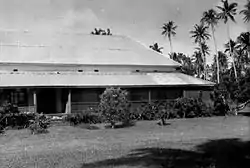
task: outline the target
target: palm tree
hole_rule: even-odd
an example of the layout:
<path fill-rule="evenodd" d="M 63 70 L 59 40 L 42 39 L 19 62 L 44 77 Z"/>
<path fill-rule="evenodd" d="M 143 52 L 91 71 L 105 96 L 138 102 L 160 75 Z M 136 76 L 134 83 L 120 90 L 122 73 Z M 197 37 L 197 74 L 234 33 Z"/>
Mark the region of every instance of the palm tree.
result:
<path fill-rule="evenodd" d="M 195 51 L 193 55 L 192 56 L 192 61 L 194 64 L 196 71 L 197 76 L 200 78 L 201 78 L 202 71 L 204 70 L 203 62 L 204 63 L 202 56 L 202 53 L 199 51 Z"/>
<path fill-rule="evenodd" d="M 219 64 L 219 68 L 220 74 L 225 72 L 228 68 L 228 60 L 227 56 L 224 52 L 220 51 L 218 51 L 218 55 L 214 55 L 214 57 L 212 67 L 216 72 L 216 73 L 214 73 L 213 77 L 215 78 L 213 79 L 214 81 L 217 80 L 217 71 L 218 69 L 216 68 L 218 68 L 217 64 L 216 60 L 217 62 L 217 56 L 218 58 Z"/>
<path fill-rule="evenodd" d="M 225 71 L 228 67 L 228 59 L 226 54 L 221 51 L 218 52 L 219 67 L 221 67 L 221 69 L 219 70 Z"/>
<path fill-rule="evenodd" d="M 150 48 L 157 52 L 162 53 L 162 51 L 160 51 L 164 48 L 163 47 L 159 47 L 158 43 L 154 43 L 154 44 L 149 46 Z"/>
<path fill-rule="evenodd" d="M 183 60 L 185 59 L 186 55 L 182 53 L 178 53 L 174 52 L 173 53 L 169 53 L 169 57 L 175 61 L 181 64 L 183 64 Z"/>
<path fill-rule="evenodd" d="M 205 41 L 204 41 L 200 43 L 200 47 L 196 48 L 198 50 L 203 54 L 203 58 L 204 70 L 204 78 L 206 81 L 207 77 L 207 72 L 208 74 L 207 70 L 206 57 L 206 56 L 210 54 L 210 51 L 208 46 Z"/>
<path fill-rule="evenodd" d="M 247 55 L 248 55 L 248 59 L 250 59 L 250 32 L 244 32 L 240 34 L 241 35 L 237 37 L 237 41 L 239 45 L 240 48 L 242 48 L 242 50 L 246 51 Z"/>
<path fill-rule="evenodd" d="M 183 55 L 186 57 L 183 57 L 182 62 L 182 68 L 181 66 L 182 73 L 192 76 L 195 74 L 195 68 L 191 58 L 187 56 Z"/>
<path fill-rule="evenodd" d="M 234 17 L 237 13 L 236 14 L 238 4 L 236 3 L 229 3 L 228 0 L 221 0 L 222 4 L 222 6 L 217 6 L 217 7 L 220 11 L 220 13 L 218 15 L 220 19 L 224 21 L 224 24 L 227 24 L 227 32 L 229 41 L 231 40 L 230 35 L 230 26 L 228 21 L 230 20 L 234 22 L 235 22 L 235 18 Z M 235 76 L 236 80 L 237 78 L 237 73 L 235 67 L 235 63 L 233 60 L 233 64 Z M 231 49 L 229 50 L 230 52 L 230 56 L 233 57 L 232 53 L 231 52 L 232 50 Z M 228 46 L 230 47 L 230 45 Z"/>
<path fill-rule="evenodd" d="M 210 39 L 211 35 L 209 34 L 207 28 L 208 30 L 208 26 L 203 25 L 205 24 L 201 24 L 199 25 L 195 24 L 194 29 L 195 30 L 190 31 L 190 32 L 192 36 L 190 37 L 194 38 L 194 42 L 198 44 L 200 48 L 200 52 L 201 52 L 203 56 L 204 71 L 205 77 L 204 75 L 205 80 L 206 78 L 206 49 L 205 50 L 206 46 L 208 50 L 208 47 L 205 42 Z"/>
<path fill-rule="evenodd" d="M 249 23 L 250 21 L 250 0 L 247 0 L 247 2 L 244 6 L 244 8 L 241 12 L 240 10 L 240 14 L 243 14 L 244 15 L 243 19 L 245 23 Z M 250 59 L 250 53 L 248 49 L 248 59 Z M 248 40 L 249 42 L 250 44 L 250 35 Z"/>
<path fill-rule="evenodd" d="M 190 31 L 190 32 L 192 36 L 190 37 L 194 38 L 194 42 L 199 44 L 205 41 L 210 39 L 211 35 L 209 34 L 207 30 L 208 28 L 208 26 L 206 26 L 203 24 L 197 25 L 199 24 L 195 24 L 194 29 L 195 30 Z"/>
<path fill-rule="evenodd" d="M 240 14 L 243 14 L 244 15 L 243 19 L 245 23 L 246 23 L 250 22 L 250 0 L 247 0 L 247 2 L 244 6 L 244 8 L 241 12 L 240 10 Z"/>
<path fill-rule="evenodd" d="M 237 55 L 236 60 L 236 67 L 240 75 L 241 73 L 241 75 L 244 74 L 246 71 L 246 66 L 248 63 L 248 59 L 247 52 L 241 47 L 237 47 L 236 54 Z"/>
<path fill-rule="evenodd" d="M 228 53 L 231 55 L 229 56 L 234 55 L 234 56 L 230 58 L 234 59 L 232 61 L 234 72 L 235 78 L 237 81 L 237 71 L 235 63 L 236 59 L 235 61 L 235 56 L 237 53 L 237 47 L 238 47 L 236 42 L 231 39 L 230 40 L 229 42 L 225 44 L 225 53 L 229 52 Z"/>
<path fill-rule="evenodd" d="M 218 19 L 218 15 L 216 11 L 212 9 L 209 10 L 204 12 L 201 20 L 201 23 L 205 24 L 209 27 L 211 28 L 212 35 L 214 43 L 214 46 L 215 48 L 216 53 L 215 57 L 216 55 L 217 75 L 217 83 L 220 83 L 220 76 L 219 78 L 220 74 L 219 67 L 218 54 L 217 45 L 215 37 L 215 27 L 218 23 L 219 17 Z"/>
<path fill-rule="evenodd" d="M 161 28 L 163 29 L 162 34 L 163 35 L 168 37 L 170 45 L 171 53 L 173 52 L 172 37 L 176 35 L 176 30 L 178 26 L 177 27 L 173 21 L 169 21 L 168 23 L 164 23 L 163 27 Z"/>

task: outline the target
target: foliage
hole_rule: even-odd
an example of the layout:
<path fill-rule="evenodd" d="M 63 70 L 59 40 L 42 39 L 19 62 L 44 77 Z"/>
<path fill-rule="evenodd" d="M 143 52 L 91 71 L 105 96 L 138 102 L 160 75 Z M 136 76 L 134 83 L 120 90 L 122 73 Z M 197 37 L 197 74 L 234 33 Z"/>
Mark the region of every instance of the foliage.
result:
<path fill-rule="evenodd" d="M 140 115 L 142 120 L 156 120 L 157 118 L 156 119 L 156 115 L 158 112 L 158 106 L 157 104 L 152 102 L 153 103 L 145 103 L 141 104 L 140 111 L 141 109 L 141 115 Z"/>
<path fill-rule="evenodd" d="M 154 43 L 154 44 L 149 46 L 151 49 L 157 52 L 162 53 L 162 51 L 160 51 L 164 48 L 163 47 L 159 47 L 158 43 Z"/>
<path fill-rule="evenodd" d="M 178 98 L 176 102 L 174 107 L 176 110 L 177 115 L 182 118 L 186 118 L 203 117 L 207 117 L 212 115 L 211 112 L 211 108 L 207 107 L 206 105 L 201 99 L 197 98 Z"/>
<path fill-rule="evenodd" d="M 173 21 L 169 21 L 168 23 L 163 24 L 162 30 L 163 28 L 162 35 L 167 36 L 170 43 L 171 54 L 173 51 L 172 40 L 172 36 L 173 38 L 176 34 L 176 30 L 178 26 L 177 27 Z"/>
<path fill-rule="evenodd" d="M 221 0 L 222 4 L 222 6 L 217 6 L 217 7 L 220 11 L 220 13 L 218 15 L 220 19 L 224 21 L 224 23 L 227 23 L 229 19 L 233 21 L 234 22 L 235 22 L 235 18 L 234 17 L 237 13 L 237 8 L 238 4 L 236 3 L 229 3 L 228 0 Z"/>
<path fill-rule="evenodd" d="M 225 115 L 229 113 L 230 112 L 230 108 L 228 102 L 226 101 L 227 99 L 227 91 L 223 89 L 224 88 L 219 85 L 218 84 L 214 90 L 215 91 L 211 94 L 211 98 L 214 102 L 214 114 L 217 115 Z"/>
<path fill-rule="evenodd" d="M 165 119 L 184 118 L 204 117 L 208 117 L 213 115 L 213 108 L 206 105 L 201 99 L 193 98 L 178 98 L 180 99 L 172 100 L 160 101 L 158 102 L 144 103 L 133 111 L 134 117 L 133 119 L 140 120 L 160 120 L 162 121 L 162 125 L 165 125 Z"/>
<path fill-rule="evenodd" d="M 191 37 L 194 38 L 194 42 L 199 44 L 206 41 L 207 40 L 209 40 L 211 36 L 208 31 L 208 26 L 206 26 L 203 24 L 195 24 L 194 26 L 194 30 L 190 31 Z"/>
<path fill-rule="evenodd" d="M 112 88 L 107 88 L 101 96 L 100 95 L 101 100 L 99 105 L 99 109 L 106 121 L 108 121 L 111 125 L 113 129 L 114 127 L 116 122 L 123 120 L 124 122 L 128 122 L 129 118 L 128 112 L 129 110 L 129 105 L 127 97 L 128 96 L 128 92 L 119 88 L 110 87 Z"/>
<path fill-rule="evenodd" d="M 241 79 L 239 81 L 239 88 L 237 96 L 237 100 L 239 103 L 243 103 L 249 100 L 250 100 L 250 70 L 249 68 L 246 72 L 245 76 L 241 77 Z"/>
<path fill-rule="evenodd" d="M 203 15 L 200 22 L 203 24 L 204 24 L 211 28 L 211 31 L 214 43 L 215 53 L 216 51 L 215 55 L 216 71 L 216 82 L 219 83 L 220 81 L 220 73 L 219 69 L 220 69 L 218 58 L 219 59 L 216 39 L 215 34 L 215 26 L 219 25 L 218 24 L 219 19 L 218 14 L 214 9 L 210 9 L 207 11 L 203 12 Z"/>
<path fill-rule="evenodd" d="M 31 125 L 30 123 L 29 128 L 32 134 L 37 134 L 46 133 L 48 132 L 48 128 L 50 124 L 50 119 L 46 116 L 43 114 L 36 114 L 35 117 L 35 119 L 31 121 Z"/>
<path fill-rule="evenodd" d="M 93 124 L 102 123 L 103 121 L 102 117 L 98 112 L 96 109 L 90 108 L 81 113 L 76 113 L 68 114 L 65 119 L 65 121 L 66 121 L 73 125 L 76 125 L 84 123 L 87 124 Z"/>
<path fill-rule="evenodd" d="M 250 0 L 247 0 L 247 2 L 244 6 L 244 9 L 240 11 L 241 12 L 239 13 L 244 15 L 243 20 L 246 24 L 247 23 L 250 22 Z"/>
<path fill-rule="evenodd" d="M 111 36 L 112 34 L 110 29 L 108 28 L 106 32 L 104 29 L 98 28 L 100 29 L 95 28 L 94 31 L 91 32 L 92 35 L 104 35 Z"/>
<path fill-rule="evenodd" d="M 181 68 L 181 72 L 185 74 L 193 76 L 194 75 L 196 70 L 191 58 L 192 57 L 189 57 L 182 53 L 180 53 L 172 52 L 174 53 L 170 53 L 169 56 L 170 58 L 179 63 L 182 65 Z"/>
<path fill-rule="evenodd" d="M 22 128 L 26 128 L 29 126 L 30 122 L 30 120 L 34 119 L 35 116 L 34 113 L 22 113 L 18 111 L 18 107 L 8 102 L 6 102 L 2 104 L 0 112 L 0 129 L 2 130 L 7 127 L 18 128 L 18 129 Z"/>
<path fill-rule="evenodd" d="M 166 37 L 171 38 L 171 36 L 175 36 L 176 34 L 176 32 L 175 32 L 178 26 L 177 27 L 173 21 L 169 21 L 169 22 L 164 24 L 162 28 L 163 29 L 162 34 L 163 35 L 168 36 Z"/>
<path fill-rule="evenodd" d="M 196 49 L 198 49 L 199 53 L 201 53 L 203 62 L 204 78 L 206 79 L 207 74 L 206 65 L 207 65 L 206 60 L 206 55 L 210 54 L 209 53 L 209 48 L 207 44 L 206 45 L 206 41 L 210 39 L 211 35 L 209 34 L 208 29 L 209 27 L 201 23 L 202 24 L 195 24 L 194 26 L 194 30 L 190 31 L 191 37 L 194 38 L 194 43 L 198 44 L 200 46 Z"/>
<path fill-rule="evenodd" d="M 218 23 L 219 19 L 217 12 L 213 9 L 209 9 L 208 11 L 203 12 L 203 15 L 201 19 L 201 23 L 204 24 L 205 24 L 210 27 L 210 26 L 214 28 L 214 25 L 215 27 Z"/>

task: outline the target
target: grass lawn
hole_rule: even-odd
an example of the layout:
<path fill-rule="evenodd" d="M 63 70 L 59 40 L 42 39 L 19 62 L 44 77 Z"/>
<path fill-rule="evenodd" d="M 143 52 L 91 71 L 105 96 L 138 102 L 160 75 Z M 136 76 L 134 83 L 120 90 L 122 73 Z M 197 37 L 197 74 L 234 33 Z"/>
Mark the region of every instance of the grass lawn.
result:
<path fill-rule="evenodd" d="M 229 117 L 225 119 L 223 117 L 195 119 L 177 120 L 169 120 L 169 125 L 163 127 L 156 124 L 158 122 L 150 121 L 137 122 L 135 126 L 126 128 L 116 129 L 104 129 L 103 125 L 98 125 L 100 129 L 90 130 L 78 127 L 64 126 L 52 126 L 49 130 L 49 134 L 31 135 L 29 130 L 8 130 L 4 135 L 0 135 L 0 168 L 8 167 L 19 168 L 93 168 L 101 167 L 104 168 L 110 167 L 121 168 L 130 168 L 135 167 L 140 168 L 151 167 L 149 168 L 172 167 L 195 167 L 195 165 L 212 168 L 211 163 L 216 163 L 217 167 L 250 167 L 249 154 L 250 156 L 249 129 L 249 124 L 250 118 L 244 117 Z"/>

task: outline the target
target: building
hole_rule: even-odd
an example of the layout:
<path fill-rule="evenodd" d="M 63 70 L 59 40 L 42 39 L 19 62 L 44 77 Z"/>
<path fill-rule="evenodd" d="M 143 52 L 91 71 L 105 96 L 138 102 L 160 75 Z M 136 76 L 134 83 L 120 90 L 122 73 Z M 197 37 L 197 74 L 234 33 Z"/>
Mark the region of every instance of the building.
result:
<path fill-rule="evenodd" d="M 4 31 L 0 33 L 0 92 L 2 102 L 7 100 L 18 105 L 21 111 L 34 111 L 46 113 L 63 113 L 80 112 L 87 108 L 98 104 L 99 96 L 106 87 L 117 86 L 129 90 L 129 99 L 133 104 L 157 100 L 173 99 L 184 96 L 197 96 L 199 91 L 209 91 L 213 87 L 214 83 L 195 78 L 181 73 L 177 70 L 181 65 L 168 58 L 145 47 L 139 43 L 125 36 L 100 36 L 87 34 L 75 33 L 36 34 L 29 32 Z"/>

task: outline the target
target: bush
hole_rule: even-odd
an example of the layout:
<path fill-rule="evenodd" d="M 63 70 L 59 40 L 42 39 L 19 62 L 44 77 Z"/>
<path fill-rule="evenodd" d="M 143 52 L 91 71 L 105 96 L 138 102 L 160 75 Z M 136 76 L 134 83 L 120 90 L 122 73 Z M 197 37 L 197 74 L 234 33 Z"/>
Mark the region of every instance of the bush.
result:
<path fill-rule="evenodd" d="M 132 119 L 141 120 L 161 120 L 162 124 L 162 125 L 166 125 L 165 120 L 165 119 L 182 118 L 206 117 L 212 116 L 213 112 L 213 108 L 206 105 L 201 99 L 189 98 L 178 98 L 180 99 L 173 100 L 169 100 L 158 102 L 144 103 L 140 106 L 131 112 L 130 116 L 132 116 Z"/>
<path fill-rule="evenodd" d="M 141 116 L 140 114 L 142 120 L 156 120 L 157 118 L 158 108 L 158 104 L 153 102 L 149 102 L 151 103 L 143 103 L 140 108 L 141 112 Z"/>
<path fill-rule="evenodd" d="M 219 88 L 215 88 L 214 92 L 211 95 L 211 99 L 213 100 L 214 104 L 213 109 L 214 107 L 214 115 L 220 116 L 221 115 L 225 115 L 229 113 L 230 111 L 229 105 L 227 101 L 228 97 L 228 93 L 225 92 L 228 92 Z"/>
<path fill-rule="evenodd" d="M 116 122 L 122 121 L 125 122 L 129 122 L 130 119 L 129 114 L 129 105 L 127 97 L 128 93 L 128 92 L 119 88 L 115 88 L 111 87 L 112 88 L 107 88 L 101 96 L 100 95 L 101 100 L 99 105 L 99 109 L 103 116 L 106 121 L 110 123 L 112 128 L 114 128 Z"/>
<path fill-rule="evenodd" d="M 50 119 L 43 114 L 36 114 L 35 119 L 31 121 L 31 125 L 30 123 L 29 128 L 30 129 L 32 134 L 48 133 L 46 132 L 48 132 L 48 128 L 50 124 Z"/>
<path fill-rule="evenodd" d="M 175 108 L 176 100 L 168 100 L 166 101 L 160 102 L 159 105 L 158 110 L 159 108 L 158 115 L 158 119 L 167 119 L 180 118 L 177 112 L 177 109 Z"/>
<path fill-rule="evenodd" d="M 82 123 L 89 124 L 93 124 L 102 123 L 103 121 L 101 115 L 93 109 L 89 109 L 87 110 L 82 113 L 75 113 L 69 114 L 65 117 L 65 121 L 68 122 L 73 125 L 77 125 Z"/>
<path fill-rule="evenodd" d="M 200 117 L 204 117 L 211 116 L 212 114 L 212 109 L 207 106 L 206 105 L 201 99 L 193 98 L 180 98 L 178 99 L 177 99 L 174 107 L 177 111 L 177 115 L 181 117 L 182 118 L 189 118 Z"/>
<path fill-rule="evenodd" d="M 18 111 L 18 107 L 10 103 L 6 102 L 1 106 L 0 111 L 0 129 L 3 130 L 7 127 L 18 128 L 26 128 L 29 126 L 30 122 L 30 120 L 34 119 L 35 115 L 32 113 L 21 113 Z"/>

